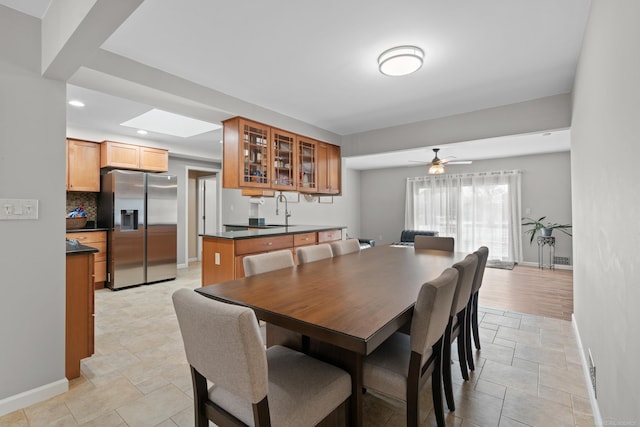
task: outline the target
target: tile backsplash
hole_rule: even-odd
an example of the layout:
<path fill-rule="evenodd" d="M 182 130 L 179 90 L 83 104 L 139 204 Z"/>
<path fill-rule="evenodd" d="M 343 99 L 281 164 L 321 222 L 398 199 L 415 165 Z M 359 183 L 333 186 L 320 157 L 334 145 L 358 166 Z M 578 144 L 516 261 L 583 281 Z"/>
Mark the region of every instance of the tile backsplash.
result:
<path fill-rule="evenodd" d="M 74 209 L 80 206 L 84 206 L 88 221 L 97 221 L 97 207 L 98 193 L 88 192 L 67 192 L 65 216 Z"/>

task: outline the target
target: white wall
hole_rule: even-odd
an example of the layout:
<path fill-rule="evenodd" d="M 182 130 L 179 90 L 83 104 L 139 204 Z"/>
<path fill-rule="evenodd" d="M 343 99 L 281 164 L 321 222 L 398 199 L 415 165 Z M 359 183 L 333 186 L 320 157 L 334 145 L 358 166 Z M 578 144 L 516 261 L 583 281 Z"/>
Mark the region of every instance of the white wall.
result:
<path fill-rule="evenodd" d="M 360 172 L 347 169 L 343 166 L 342 173 L 342 196 L 334 196 L 332 204 L 308 203 L 301 194 L 299 203 L 289 203 L 289 210 L 293 212 L 288 223 L 295 225 L 324 225 L 347 226 L 345 231 L 351 237 L 360 237 Z M 249 197 L 242 196 L 240 190 L 224 189 L 222 196 L 222 224 L 248 224 L 249 210 Z M 282 211 L 279 216 L 275 215 L 276 206 L 275 199 L 267 197 L 259 212 L 265 219 L 266 223 L 284 224 L 285 219 Z"/>
<path fill-rule="evenodd" d="M 65 211 L 65 151 L 66 91 L 64 83 L 40 78 L 40 20 L 0 6 L 0 198 L 31 198 L 39 200 L 39 219 L 32 221 L 0 221 L 0 264 L 2 296 L 0 300 L 0 336 L 2 341 L 0 353 L 0 414 L 66 390 L 65 365 L 65 263 L 64 245 L 65 229 L 64 217 L 61 213 Z M 33 391 L 40 386 L 39 394 Z M 19 393 L 28 394 L 16 398 Z"/>
<path fill-rule="evenodd" d="M 579 63 L 574 90 L 572 137 L 572 182 L 575 241 L 574 295 L 574 314 L 584 349 L 590 349 L 597 368 L 597 401 L 605 425 L 637 425 L 640 421 L 640 370 L 637 365 L 640 352 L 640 285 L 640 189 L 640 169 L 637 164 L 640 157 L 640 64 L 638 53 L 640 3 L 636 0 L 593 0 Z"/>
<path fill-rule="evenodd" d="M 447 173 L 461 173 L 519 169 L 523 171 L 522 182 L 522 213 L 528 206 L 531 210 L 530 216 L 537 218 L 546 215 L 549 220 L 560 223 L 571 223 L 571 201 L 570 156 L 568 152 L 477 161 L 470 165 L 448 166 Z M 427 175 L 427 168 L 423 166 L 395 168 L 361 171 L 361 232 L 364 237 L 370 237 L 381 243 L 390 243 L 399 240 L 401 231 L 404 227 L 406 178 Z M 556 256 L 564 256 L 572 259 L 572 238 L 560 232 L 556 232 Z M 523 240 L 523 254 L 525 262 L 537 263 L 537 244 L 531 246 L 528 240 Z M 529 239 L 526 234 L 522 239 Z"/>

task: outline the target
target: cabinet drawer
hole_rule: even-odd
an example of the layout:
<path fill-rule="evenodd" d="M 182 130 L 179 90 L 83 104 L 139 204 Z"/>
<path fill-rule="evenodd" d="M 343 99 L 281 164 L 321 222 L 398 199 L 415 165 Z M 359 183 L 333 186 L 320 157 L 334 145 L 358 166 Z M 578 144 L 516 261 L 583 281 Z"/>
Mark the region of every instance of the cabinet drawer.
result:
<path fill-rule="evenodd" d="M 294 245 L 295 247 L 315 244 L 317 241 L 317 234 L 314 232 L 310 233 L 306 233 L 296 234 L 293 236 L 294 240 Z"/>
<path fill-rule="evenodd" d="M 254 253 L 272 251 L 279 249 L 290 248 L 293 246 L 293 235 L 286 235 L 284 236 L 262 237 L 258 238 L 238 240 L 235 244 L 235 251 L 236 255 L 240 255 Z"/>
<path fill-rule="evenodd" d="M 338 229 L 336 230 L 331 230 L 318 232 L 318 243 L 321 243 L 333 241 L 342 239 L 342 230 Z"/>
<path fill-rule="evenodd" d="M 106 242 L 106 232 L 102 231 L 96 232 L 81 232 L 67 233 L 66 236 L 69 239 L 76 239 L 79 243 L 83 244 L 97 242 Z"/>

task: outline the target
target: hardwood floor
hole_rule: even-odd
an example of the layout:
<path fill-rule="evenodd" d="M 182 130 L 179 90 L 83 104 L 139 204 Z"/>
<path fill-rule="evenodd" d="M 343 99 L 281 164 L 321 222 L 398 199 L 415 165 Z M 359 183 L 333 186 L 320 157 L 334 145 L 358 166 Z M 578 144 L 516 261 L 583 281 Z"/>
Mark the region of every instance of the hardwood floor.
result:
<path fill-rule="evenodd" d="M 479 295 L 479 306 L 494 308 L 566 320 L 570 320 L 573 312 L 573 275 L 571 270 L 552 270 L 518 265 L 512 270 L 506 270 L 491 268 L 486 268 L 482 285 Z"/>

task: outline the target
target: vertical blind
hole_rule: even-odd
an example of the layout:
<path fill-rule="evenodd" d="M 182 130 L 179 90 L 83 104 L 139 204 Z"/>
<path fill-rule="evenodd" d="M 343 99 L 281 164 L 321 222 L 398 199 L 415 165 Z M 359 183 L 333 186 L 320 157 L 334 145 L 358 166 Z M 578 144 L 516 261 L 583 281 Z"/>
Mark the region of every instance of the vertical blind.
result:
<path fill-rule="evenodd" d="M 407 178 L 406 195 L 405 229 L 438 231 L 440 235 L 454 237 L 457 251 L 472 252 L 484 245 L 490 249 L 490 258 L 518 262 L 522 260 L 521 201 L 521 170 L 479 173 L 432 175 L 423 177 Z"/>

